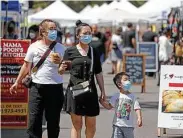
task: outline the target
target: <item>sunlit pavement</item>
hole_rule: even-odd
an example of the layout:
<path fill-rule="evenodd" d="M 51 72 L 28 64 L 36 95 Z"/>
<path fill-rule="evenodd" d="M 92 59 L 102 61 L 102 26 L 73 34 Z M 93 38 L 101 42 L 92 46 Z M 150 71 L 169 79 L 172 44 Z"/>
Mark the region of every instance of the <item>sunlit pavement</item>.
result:
<path fill-rule="evenodd" d="M 135 132 L 135 138 L 156 138 L 157 136 L 157 128 L 158 108 L 158 99 L 159 87 L 156 86 L 157 82 L 155 78 L 151 78 L 147 77 L 146 86 L 146 93 L 141 94 L 141 87 L 139 86 L 133 86 L 132 91 L 136 96 L 138 99 L 141 105 L 143 114 L 143 127 L 139 128 L 136 125 Z M 113 110 L 109 111 L 101 107 L 101 111 L 99 116 L 97 118 L 97 128 L 95 138 L 110 138 L 112 133 L 112 128 Z M 112 80 L 113 76 L 114 75 L 108 75 L 107 72 L 111 72 L 111 64 L 104 64 L 103 67 L 104 72 L 105 88 L 108 98 L 114 94 L 117 90 L 114 85 Z M 69 115 L 63 112 L 61 116 L 61 122 L 60 126 L 61 126 L 60 130 L 60 134 L 59 138 L 70 138 L 71 123 Z M 165 135 L 162 135 L 163 138 L 183 138 L 183 130 L 171 130 L 169 129 Z M 67 73 L 64 77 L 65 83 L 64 82 L 65 87 L 66 87 L 68 80 L 68 75 Z M 85 135 L 85 126 L 83 126 L 82 134 L 82 138 L 85 138 L 84 133 Z M 45 129 L 43 136 L 45 138 L 46 138 L 47 133 Z"/>

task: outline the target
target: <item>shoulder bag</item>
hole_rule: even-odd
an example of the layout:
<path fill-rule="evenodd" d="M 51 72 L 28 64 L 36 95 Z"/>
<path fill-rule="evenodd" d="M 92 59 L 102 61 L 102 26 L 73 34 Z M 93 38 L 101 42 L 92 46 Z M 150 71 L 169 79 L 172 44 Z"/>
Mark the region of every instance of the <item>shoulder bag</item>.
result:
<path fill-rule="evenodd" d="M 85 93 L 87 93 L 91 91 L 91 83 L 90 85 L 91 81 L 93 72 L 93 59 L 94 61 L 93 57 L 94 59 L 93 54 L 93 48 L 91 47 L 90 46 L 91 50 L 91 63 L 89 75 L 89 80 L 88 81 L 84 81 L 84 82 L 78 84 L 71 87 L 70 86 L 70 90 L 72 93 L 74 99 L 75 97 Z"/>
<path fill-rule="evenodd" d="M 33 73 L 37 72 L 38 68 L 41 66 L 48 56 L 53 48 L 56 44 L 58 42 L 53 41 L 55 42 L 52 42 L 51 44 L 44 54 L 38 62 L 32 69 L 32 71 Z M 32 83 L 32 79 L 31 74 L 27 75 L 26 76 L 26 77 L 22 79 L 22 83 L 26 88 L 30 88 Z"/>

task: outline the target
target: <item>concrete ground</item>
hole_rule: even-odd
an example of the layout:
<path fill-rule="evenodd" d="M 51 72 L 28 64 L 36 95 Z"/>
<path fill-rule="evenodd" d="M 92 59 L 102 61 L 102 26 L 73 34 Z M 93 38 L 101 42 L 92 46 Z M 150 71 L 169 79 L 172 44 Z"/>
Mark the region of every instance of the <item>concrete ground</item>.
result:
<path fill-rule="evenodd" d="M 143 127 L 141 128 L 136 127 L 135 130 L 135 138 L 157 138 L 157 129 L 158 107 L 158 101 L 159 87 L 156 86 L 157 82 L 155 78 L 148 78 L 147 76 L 146 83 L 146 93 L 141 94 L 141 87 L 139 86 L 133 86 L 131 91 L 135 94 L 139 101 L 141 105 L 143 114 Z M 99 116 L 97 118 L 97 128 L 95 138 L 110 138 L 112 133 L 112 122 L 114 111 L 109 111 L 101 107 L 101 111 Z M 109 99 L 114 93 L 118 91 L 115 87 L 112 81 L 113 75 L 109 75 L 106 73 L 111 71 L 111 64 L 105 64 L 103 65 L 104 75 L 105 85 L 106 95 L 107 95 Z M 62 112 L 61 114 L 60 133 L 59 138 L 70 138 L 71 123 L 69 115 Z M 1 130 L 1 137 L 4 138 L 27 138 L 26 134 L 26 130 L 15 129 L 15 130 L 11 129 L 8 130 Z M 162 135 L 162 138 L 183 138 L 183 130 L 175 130 L 169 129 L 165 135 Z M 69 78 L 68 74 L 65 74 L 64 77 L 65 83 L 64 81 L 64 86 L 66 87 L 68 83 L 68 78 Z M 43 137 L 43 138 L 47 138 L 47 132 L 44 128 Z M 83 126 L 82 134 L 82 138 L 85 138 L 84 134 L 84 130 L 85 128 Z"/>
<path fill-rule="evenodd" d="M 137 97 L 141 105 L 143 114 L 143 127 L 140 128 L 136 127 L 134 132 L 135 134 L 135 138 L 156 138 L 157 136 L 157 128 L 158 108 L 158 101 L 159 87 L 156 86 L 157 82 L 156 78 L 151 78 L 147 77 L 146 86 L 146 93 L 141 94 L 141 87 L 139 86 L 134 86 L 132 87 L 132 91 Z M 110 138 L 112 133 L 112 121 L 114 112 L 113 110 L 111 111 L 107 110 L 102 107 L 101 106 L 101 111 L 99 116 L 97 118 L 97 128 L 95 138 Z M 111 71 L 111 64 L 105 64 L 103 65 L 104 75 L 105 85 L 106 95 L 107 95 L 109 99 L 114 93 L 118 91 L 115 87 L 112 80 L 113 79 L 113 75 L 109 75 L 106 73 Z M 71 123 L 69 115 L 63 112 L 61 116 L 61 121 L 60 126 L 61 126 L 59 138 L 70 138 Z M 167 130 L 167 134 L 161 136 L 164 138 L 183 138 L 183 130 Z M 65 82 L 65 86 L 67 85 L 68 79 L 68 74 L 67 74 L 65 75 L 64 76 Z M 85 127 L 83 126 L 82 134 L 82 138 L 85 138 L 84 133 Z M 44 131 L 44 135 L 43 133 L 44 138 L 46 138 L 46 131 Z"/>

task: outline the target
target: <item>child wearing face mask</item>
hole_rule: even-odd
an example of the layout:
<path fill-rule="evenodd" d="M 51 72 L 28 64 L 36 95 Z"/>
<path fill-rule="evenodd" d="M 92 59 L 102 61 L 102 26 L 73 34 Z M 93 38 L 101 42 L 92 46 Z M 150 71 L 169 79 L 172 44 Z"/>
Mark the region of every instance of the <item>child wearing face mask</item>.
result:
<path fill-rule="evenodd" d="M 135 94 L 130 93 L 131 83 L 129 80 L 129 76 L 124 72 L 122 72 L 117 74 L 116 74 L 113 80 L 120 92 L 117 93 L 113 95 L 109 102 L 100 99 L 100 102 L 102 106 L 109 110 L 113 108 L 115 108 L 115 113 L 113 121 L 113 133 L 111 138 L 134 138 L 134 132 L 133 134 L 134 126 L 134 112 L 136 112 L 137 116 L 137 123 L 140 128 L 142 125 L 142 119 L 141 108 L 138 101 L 137 100 L 134 95 Z"/>

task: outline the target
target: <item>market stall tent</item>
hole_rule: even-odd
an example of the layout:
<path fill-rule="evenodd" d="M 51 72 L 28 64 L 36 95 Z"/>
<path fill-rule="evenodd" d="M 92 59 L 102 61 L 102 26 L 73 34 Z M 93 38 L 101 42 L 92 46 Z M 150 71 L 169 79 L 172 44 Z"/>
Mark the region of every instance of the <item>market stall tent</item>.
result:
<path fill-rule="evenodd" d="M 7 5 L 6 6 L 6 2 L 2 1 L 1 2 L 1 28 L 2 28 L 1 30 L 0 37 L 3 37 L 5 30 L 4 22 L 8 21 L 6 22 L 8 22 L 12 20 L 15 21 L 16 25 L 16 29 L 19 30 L 20 30 L 20 23 L 21 9 L 21 5 L 19 1 L 17 0 L 13 0 L 15 1 L 7 1 Z M 20 33 L 18 35 L 20 38 Z M 7 12 L 7 16 L 6 18 L 6 14 Z"/>
<path fill-rule="evenodd" d="M 131 13 L 136 14 L 136 13 L 138 9 L 139 8 L 137 8 L 127 0 L 121 0 L 120 2 L 114 1 L 110 4 L 109 5 L 110 8 L 117 8 L 123 10 L 124 10 Z"/>
<path fill-rule="evenodd" d="M 148 18 L 153 18 L 153 19 L 157 17 L 158 18 L 160 18 L 162 16 L 163 12 L 167 14 L 170 12 L 171 8 L 176 7 L 181 5 L 181 0 L 149 0 L 149 1 L 145 3 L 145 4 L 141 6 L 137 12 L 139 14 L 143 16 L 150 17 Z"/>
<path fill-rule="evenodd" d="M 80 11 L 79 14 L 81 14 L 81 15 L 86 13 L 92 10 L 92 7 L 89 5 L 88 5 Z"/>
<path fill-rule="evenodd" d="M 75 26 L 75 21 L 79 19 L 82 20 L 87 20 L 87 18 L 84 18 L 70 8 L 61 1 L 60 0 L 56 0 L 56 1 L 44 9 L 39 12 L 32 15 L 28 16 L 28 21 L 29 23 L 36 22 L 34 23 L 39 22 L 40 22 L 44 19 L 50 19 L 54 20 L 58 22 L 63 26 Z"/>

